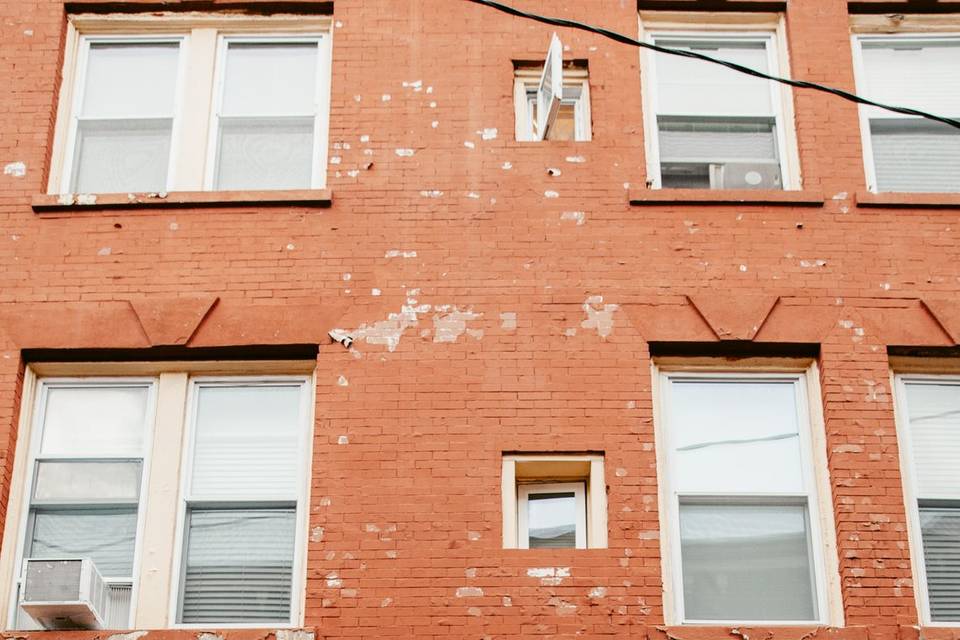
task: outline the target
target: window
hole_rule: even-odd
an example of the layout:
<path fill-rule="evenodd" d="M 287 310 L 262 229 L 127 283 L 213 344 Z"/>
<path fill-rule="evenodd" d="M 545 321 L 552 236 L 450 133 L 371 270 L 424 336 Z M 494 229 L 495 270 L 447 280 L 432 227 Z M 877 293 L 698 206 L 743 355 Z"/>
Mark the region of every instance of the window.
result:
<path fill-rule="evenodd" d="M 781 85 L 743 74 L 709 62 L 649 51 L 644 53 L 644 80 L 649 182 L 652 188 L 728 189 L 799 189 L 793 137 L 785 132 L 793 124 L 787 116 L 790 100 Z M 654 30 L 647 33 L 647 40 L 660 46 L 695 52 L 736 63 L 775 75 L 783 75 L 786 65 L 782 63 L 776 32 L 663 32 Z"/>
<path fill-rule="evenodd" d="M 325 184 L 330 62 L 329 21 L 300 16 L 296 22 L 287 17 L 185 17 L 168 14 L 143 18 L 128 18 L 129 32 L 119 35 L 109 19 L 72 16 L 50 186 L 51 193 L 117 193 L 215 190 L 317 189 Z"/>
<path fill-rule="evenodd" d="M 534 549 L 539 548 L 605 548 L 607 543 L 606 494 L 602 455 L 508 455 L 503 458 L 503 536 L 504 548 Z"/>
<path fill-rule="evenodd" d="M 960 64 L 960 36 L 925 36 L 921 35 L 871 36 L 855 36 L 854 43 L 857 60 L 857 88 L 864 96 L 881 103 L 909 107 L 952 118 L 960 118 L 960 77 L 956 74 Z M 861 105 L 860 110 L 868 186 L 872 191 L 917 192 L 960 192 L 960 129 L 916 116 L 908 116 Z"/>
<path fill-rule="evenodd" d="M 558 112 L 546 136 L 546 140 L 587 141 L 591 140 L 591 125 L 589 87 L 589 76 L 586 65 L 568 64 L 563 70 L 563 90 Z M 541 64 L 531 65 L 517 64 L 515 70 L 514 93 L 516 116 L 516 140 L 521 141 L 535 141 L 539 139 L 537 132 L 537 91 L 543 68 Z"/>
<path fill-rule="evenodd" d="M 925 623 L 957 623 L 960 618 L 960 537 L 960 438 L 960 378 L 953 376 L 911 376 L 897 377 L 898 422 L 905 484 L 917 576 L 916 583 L 921 615 Z"/>
<path fill-rule="evenodd" d="M 660 423 L 658 429 L 659 462 L 664 472 L 661 479 L 666 549 L 663 560 L 670 568 L 670 583 L 677 623 L 819 623 L 827 619 L 818 500 L 803 374 L 702 373 L 677 371 L 660 373 Z"/>
<path fill-rule="evenodd" d="M 302 619 L 311 411 L 311 379 L 303 375 L 201 376 L 202 370 L 223 370 L 224 363 L 198 364 L 196 372 L 162 372 L 144 377 L 44 378 L 36 383 L 36 406 L 21 427 L 31 440 L 25 464 L 23 515 L 11 506 L 6 526 L 20 532 L 16 558 L 0 561 L 13 585 L 5 628 L 34 629 L 53 624 L 70 626 L 71 614 L 54 611 L 45 618 L 32 619 L 18 604 L 25 560 L 91 558 L 108 585 L 107 609 L 97 611 L 106 628 L 155 628 L 212 624 L 237 627 L 297 625 Z M 253 363 L 226 367 L 280 369 L 286 363 Z M 301 370 L 315 363 L 293 363 L 291 369 Z"/>

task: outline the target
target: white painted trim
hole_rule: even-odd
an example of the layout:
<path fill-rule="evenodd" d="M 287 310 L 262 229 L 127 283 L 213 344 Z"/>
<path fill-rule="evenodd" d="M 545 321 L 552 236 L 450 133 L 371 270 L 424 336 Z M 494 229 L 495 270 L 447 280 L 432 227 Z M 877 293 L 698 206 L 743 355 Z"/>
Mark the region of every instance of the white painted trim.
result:
<path fill-rule="evenodd" d="M 516 459 L 504 456 L 502 463 L 501 485 L 502 527 L 502 546 L 506 549 L 513 549 L 518 547 L 517 540 L 518 525 L 517 520 L 517 496 L 516 473 Z"/>
<path fill-rule="evenodd" d="M 608 538 L 607 487 L 605 477 L 603 457 L 597 456 L 591 460 L 589 481 L 587 487 L 587 509 L 588 513 L 587 536 L 587 548 L 608 548 Z"/>
<path fill-rule="evenodd" d="M 813 466 L 820 466 L 812 433 L 811 400 L 808 394 L 809 377 L 817 372 L 812 369 L 805 373 L 756 372 L 729 366 L 723 371 L 684 370 L 681 366 L 662 368 L 653 362 L 655 435 L 660 498 L 661 536 L 661 558 L 664 583 L 664 614 L 666 624 L 715 624 L 732 625 L 755 624 L 786 626 L 802 624 L 822 624 L 839 625 L 843 622 L 833 618 L 838 605 L 831 602 L 830 594 L 834 589 L 826 584 L 827 562 L 830 557 L 830 541 L 825 535 L 830 527 L 824 526 L 823 521 L 833 504 L 824 504 L 820 486 L 823 480 L 816 477 L 826 472 L 825 468 L 815 471 Z M 804 492 L 785 494 L 772 493 L 724 494 L 724 496 L 794 498 L 805 501 L 807 507 L 812 570 L 817 612 L 816 620 L 782 621 L 744 620 L 687 620 L 684 610 L 679 515 L 680 494 L 674 491 L 673 469 L 669 461 L 669 414 L 671 383 L 675 379 L 732 380 L 769 380 L 792 381 L 795 392 L 802 467 L 804 471 Z M 716 494 L 684 492 L 685 497 Z"/>
<path fill-rule="evenodd" d="M 577 549 L 587 549 L 587 524 L 585 491 L 585 482 L 566 482 L 564 483 L 536 484 L 520 485 L 517 489 L 518 548 L 529 549 L 528 510 L 529 495 L 574 492 L 576 517 L 575 532 L 575 544 Z"/>

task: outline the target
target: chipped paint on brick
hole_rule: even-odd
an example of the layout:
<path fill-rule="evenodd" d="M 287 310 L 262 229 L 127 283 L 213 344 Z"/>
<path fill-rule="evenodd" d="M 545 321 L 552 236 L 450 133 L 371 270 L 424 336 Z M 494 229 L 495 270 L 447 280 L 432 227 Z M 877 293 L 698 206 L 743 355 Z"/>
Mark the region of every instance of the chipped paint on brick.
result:
<path fill-rule="evenodd" d="M 575 221 L 578 226 L 580 226 L 584 224 L 586 217 L 585 212 L 581 211 L 566 211 L 561 213 L 561 220 L 571 221 Z"/>
<path fill-rule="evenodd" d="M 484 140 L 492 140 L 497 138 L 498 134 L 498 128 L 484 128 L 481 133 L 481 138 Z"/>
<path fill-rule="evenodd" d="M 598 586 L 591 589 L 588 594 L 588 597 L 592 599 L 601 599 L 606 597 L 607 593 L 607 588 L 602 586 Z"/>
<path fill-rule="evenodd" d="M 324 534 L 324 527 L 312 527 L 309 538 L 311 542 L 321 542 L 323 538 Z"/>
<path fill-rule="evenodd" d="M 467 331 L 467 323 L 474 320 L 481 318 L 482 314 L 473 312 L 471 307 L 462 311 L 455 307 L 448 313 L 438 313 L 433 316 L 434 334 L 434 343 L 456 342 L 458 337 Z M 475 331 L 468 334 L 479 340 L 482 336 L 482 332 L 478 335 Z"/>
<path fill-rule="evenodd" d="M 423 197 L 432 198 L 439 198 L 443 196 L 444 192 L 440 190 L 421 190 L 419 194 Z"/>
<path fill-rule="evenodd" d="M 26 173 L 26 165 L 22 160 L 5 164 L 3 174 L 16 178 L 24 177 Z"/>
<path fill-rule="evenodd" d="M 517 327 L 517 312 L 503 312 L 499 314 L 501 322 L 501 329 L 508 330 L 515 330 Z"/>
<path fill-rule="evenodd" d="M 311 631 L 299 630 L 292 630 L 282 629 L 275 632 L 275 640 L 315 640 L 315 633 Z"/>
<path fill-rule="evenodd" d="M 457 588 L 455 593 L 456 597 L 460 598 L 473 597 L 482 597 L 484 594 L 483 589 L 479 587 L 467 586 Z"/>
<path fill-rule="evenodd" d="M 403 250 L 393 249 L 387 251 L 384 256 L 386 258 L 412 258 L 417 257 L 417 253 L 415 250 L 409 251 Z"/>
<path fill-rule="evenodd" d="M 613 315 L 619 309 L 619 305 L 615 304 L 604 304 L 602 296 L 597 295 L 588 297 L 582 306 L 587 318 L 581 322 L 581 327 L 585 329 L 595 329 L 601 338 L 606 338 L 612 333 L 614 322 Z"/>
<path fill-rule="evenodd" d="M 412 157 L 415 153 L 414 149 L 410 148 L 395 148 L 395 154 L 400 157 Z"/>
<path fill-rule="evenodd" d="M 141 630 L 137 631 L 133 631 L 125 633 L 112 634 L 105 639 L 107 640 L 138 640 L 143 637 L 148 635 L 148 631 Z"/>
<path fill-rule="evenodd" d="M 340 588 L 342 585 L 342 581 L 339 577 L 337 572 L 332 571 L 328 573 L 325 577 L 326 585 L 329 588 Z"/>

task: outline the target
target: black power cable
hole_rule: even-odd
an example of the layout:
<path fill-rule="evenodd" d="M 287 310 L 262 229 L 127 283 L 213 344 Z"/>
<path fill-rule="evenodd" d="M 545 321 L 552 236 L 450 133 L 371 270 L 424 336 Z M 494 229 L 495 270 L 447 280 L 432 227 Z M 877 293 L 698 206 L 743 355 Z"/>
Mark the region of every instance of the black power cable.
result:
<path fill-rule="evenodd" d="M 960 120 L 940 116 L 912 108 L 883 104 L 843 90 L 812 82 L 785 78 L 772 75 L 735 63 L 716 58 L 694 51 L 675 49 L 641 41 L 611 30 L 567 19 L 545 16 L 525 11 L 491 0 L 467 0 L 472 2 L 498 10 L 507 14 L 551 25 L 572 28 L 598 34 L 618 42 L 667 54 L 696 59 L 720 65 L 741 73 L 799 88 L 810 89 L 831 94 L 856 103 L 880 108 L 892 112 L 919 117 L 938 122 L 960 129 Z"/>

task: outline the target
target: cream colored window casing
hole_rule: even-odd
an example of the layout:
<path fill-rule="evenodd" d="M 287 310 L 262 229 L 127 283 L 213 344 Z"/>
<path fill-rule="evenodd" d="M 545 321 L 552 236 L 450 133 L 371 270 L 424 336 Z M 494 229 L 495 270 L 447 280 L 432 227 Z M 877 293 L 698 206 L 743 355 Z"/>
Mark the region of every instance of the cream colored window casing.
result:
<path fill-rule="evenodd" d="M 24 558 L 90 557 L 110 587 L 103 628 L 234 627 L 285 627 L 302 626 L 313 402 L 313 361 L 215 363 L 45 364 L 27 370 L 19 431 L 22 446 L 17 448 L 0 565 L 0 597 L 5 597 L 1 628 L 35 629 L 41 626 L 18 607 Z M 255 588 L 246 583 L 255 573 L 260 581 Z"/>
<path fill-rule="evenodd" d="M 302 189 L 321 188 L 325 186 L 330 78 L 330 20 L 325 18 L 286 15 L 259 17 L 187 13 L 154 15 L 70 16 L 60 102 L 48 190 L 51 194 Z"/>
<path fill-rule="evenodd" d="M 956 596 L 960 578 L 960 493 L 960 379 L 957 373 L 938 375 L 917 372 L 897 374 L 894 379 L 898 436 L 916 596 L 922 625 L 955 627 L 960 619 L 960 600 Z"/>
<path fill-rule="evenodd" d="M 661 502 L 661 539 L 665 594 L 665 614 L 668 624 L 843 624 L 840 597 L 823 432 L 815 402 L 810 401 L 813 373 L 764 367 L 763 371 L 677 366 L 662 363 L 654 368 L 656 383 L 656 439 Z"/>
<path fill-rule="evenodd" d="M 607 548 L 607 508 L 603 456 L 598 454 L 511 454 L 503 457 L 502 472 L 503 546 L 508 549 L 561 548 Z"/>
<path fill-rule="evenodd" d="M 641 55 L 645 137 L 649 187 L 654 188 L 799 190 L 800 186 L 799 165 L 790 90 L 782 84 L 742 74 L 713 63 L 643 49 Z M 668 48 L 697 52 L 775 75 L 790 76 L 782 17 L 763 14 L 708 15 L 641 12 L 641 39 Z"/>
<path fill-rule="evenodd" d="M 960 120 L 960 79 L 956 70 L 960 67 L 960 25 L 954 25 L 957 30 L 954 34 L 922 31 L 887 34 L 861 33 L 853 36 L 854 62 L 858 93 L 880 103 L 908 107 Z M 960 192 L 960 131 L 948 125 L 916 116 L 903 115 L 863 104 L 859 109 L 868 189 L 875 192 Z"/>
<path fill-rule="evenodd" d="M 591 128 L 589 77 L 587 68 L 568 64 L 563 70 L 563 95 L 560 101 L 560 108 L 545 139 L 549 140 L 588 141 L 592 139 Z M 514 76 L 515 136 L 517 141 L 538 141 L 537 128 L 537 90 L 542 72 L 542 66 L 522 66 L 515 69 Z"/>

